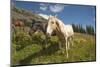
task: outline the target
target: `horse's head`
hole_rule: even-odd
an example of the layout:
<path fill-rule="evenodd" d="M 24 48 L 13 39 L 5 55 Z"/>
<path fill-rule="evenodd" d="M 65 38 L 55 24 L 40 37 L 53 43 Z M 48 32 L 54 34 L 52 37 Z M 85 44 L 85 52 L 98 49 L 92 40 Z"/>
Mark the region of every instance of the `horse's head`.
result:
<path fill-rule="evenodd" d="M 48 20 L 47 31 L 47 35 L 51 36 L 51 34 L 54 33 L 52 32 L 56 30 L 57 26 L 57 18 L 54 16 L 49 16 Z"/>

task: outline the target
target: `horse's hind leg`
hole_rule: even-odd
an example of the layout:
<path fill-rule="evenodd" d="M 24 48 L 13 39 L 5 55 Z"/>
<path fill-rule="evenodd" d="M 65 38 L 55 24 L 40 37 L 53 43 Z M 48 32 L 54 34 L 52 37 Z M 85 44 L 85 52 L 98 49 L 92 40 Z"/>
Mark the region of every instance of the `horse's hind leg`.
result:
<path fill-rule="evenodd" d="M 73 46 L 73 36 L 72 36 L 68 38 L 68 48 L 70 49 L 71 46 Z"/>
<path fill-rule="evenodd" d="M 66 39 L 69 41 L 67 41 L 68 49 L 70 49 L 70 38 Z"/>
<path fill-rule="evenodd" d="M 74 43 L 74 36 L 71 36 L 71 41 L 70 39 L 71 42 L 72 47 Z"/>
<path fill-rule="evenodd" d="M 67 44 L 68 40 L 67 42 L 68 39 L 66 38 L 65 46 L 67 47 L 65 47 L 66 51 L 66 56 L 68 59 L 68 42 Z"/>

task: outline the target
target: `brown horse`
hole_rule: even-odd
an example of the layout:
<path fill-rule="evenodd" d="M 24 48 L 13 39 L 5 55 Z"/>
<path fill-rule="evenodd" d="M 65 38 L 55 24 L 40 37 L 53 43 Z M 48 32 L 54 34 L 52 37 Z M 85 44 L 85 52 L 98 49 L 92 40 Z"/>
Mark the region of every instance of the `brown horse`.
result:
<path fill-rule="evenodd" d="M 25 25 L 23 21 L 21 20 L 14 20 L 16 21 L 12 21 L 12 25 L 14 28 L 18 27 L 22 30 L 24 30 Z"/>

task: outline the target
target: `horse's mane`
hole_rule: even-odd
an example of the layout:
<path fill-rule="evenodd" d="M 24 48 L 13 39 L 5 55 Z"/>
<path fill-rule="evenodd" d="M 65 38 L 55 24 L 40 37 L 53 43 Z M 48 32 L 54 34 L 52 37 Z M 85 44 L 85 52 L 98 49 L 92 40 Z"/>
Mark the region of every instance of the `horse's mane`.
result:
<path fill-rule="evenodd" d="M 56 23 L 59 30 L 62 31 L 62 27 L 63 29 L 65 25 L 64 24 L 60 19 L 56 18 L 55 19 L 57 22 Z"/>

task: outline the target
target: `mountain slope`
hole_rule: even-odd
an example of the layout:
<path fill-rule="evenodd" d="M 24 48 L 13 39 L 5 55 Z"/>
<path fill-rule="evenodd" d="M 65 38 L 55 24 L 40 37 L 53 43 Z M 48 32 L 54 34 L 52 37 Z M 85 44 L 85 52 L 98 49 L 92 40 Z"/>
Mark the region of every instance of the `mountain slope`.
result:
<path fill-rule="evenodd" d="M 11 19 L 14 20 L 21 20 L 25 21 L 24 24 L 25 22 L 27 26 L 28 22 L 29 24 L 32 23 L 30 24 L 35 23 L 32 21 L 39 22 L 37 21 L 44 22 L 48 22 L 46 21 L 48 20 L 43 17 L 37 14 L 27 10 L 20 8 L 18 8 L 14 6 L 11 8 Z"/>

